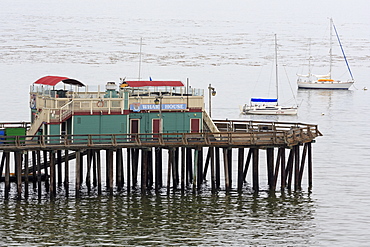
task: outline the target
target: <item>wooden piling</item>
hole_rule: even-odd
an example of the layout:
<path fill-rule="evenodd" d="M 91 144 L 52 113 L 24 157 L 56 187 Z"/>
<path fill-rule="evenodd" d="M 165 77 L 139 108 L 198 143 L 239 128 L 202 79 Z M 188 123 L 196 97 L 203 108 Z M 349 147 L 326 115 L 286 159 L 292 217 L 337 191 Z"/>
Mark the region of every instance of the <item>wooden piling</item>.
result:
<path fill-rule="evenodd" d="M 253 176 L 252 174 L 253 180 L 253 189 L 254 193 L 258 193 L 259 191 L 259 166 L 258 168 L 259 162 L 259 149 L 257 148 L 253 148 Z"/>
<path fill-rule="evenodd" d="M 116 182 L 117 190 L 120 191 L 122 190 L 123 182 L 123 178 L 122 174 L 123 168 L 123 164 L 122 149 L 120 148 L 119 147 L 116 151 Z"/>
<path fill-rule="evenodd" d="M 186 187 L 189 187 L 193 182 L 193 162 L 192 153 L 192 149 L 187 147 L 186 150 Z"/>
<path fill-rule="evenodd" d="M 311 191 L 312 187 L 312 145 L 310 141 L 307 145 L 308 145 L 308 190 Z"/>
<path fill-rule="evenodd" d="M 132 151 L 132 185 L 135 189 L 137 186 L 137 181 L 138 169 L 139 149 L 135 148 L 133 148 Z"/>
<path fill-rule="evenodd" d="M 173 182 L 173 191 L 175 192 L 177 188 L 178 183 L 177 182 L 177 163 L 176 159 L 178 156 L 176 155 L 177 151 L 176 148 L 172 148 L 171 151 L 172 158 L 171 161 L 172 180 Z"/>
<path fill-rule="evenodd" d="M 285 172 L 286 176 L 285 176 L 287 180 L 287 189 L 290 190 L 291 190 L 292 179 L 293 175 L 293 164 L 294 160 L 295 152 L 294 148 L 292 148 L 289 153 L 289 155 L 286 170 Z"/>
<path fill-rule="evenodd" d="M 62 157 L 62 150 L 57 150 L 57 163 L 56 161 L 57 167 L 57 181 L 58 187 L 62 186 Z"/>
<path fill-rule="evenodd" d="M 127 175 L 127 193 L 130 193 L 131 189 L 131 152 L 132 152 L 130 148 L 127 148 L 126 153 L 126 159 L 127 173 L 126 171 Z"/>
<path fill-rule="evenodd" d="M 25 175 L 25 197 L 27 200 L 29 193 L 29 164 L 28 166 L 29 160 L 29 152 L 27 151 L 25 151 L 24 155 L 24 159 Z M 2 171 L 1 172 L 2 174 Z"/>
<path fill-rule="evenodd" d="M 173 160 L 172 164 L 173 168 L 173 185 L 175 191 L 178 187 L 179 183 L 179 148 L 177 147 L 175 148 L 173 148 Z"/>
<path fill-rule="evenodd" d="M 193 192 L 194 194 L 197 188 L 197 177 L 199 176 L 198 171 L 198 161 L 199 163 L 198 154 L 198 149 L 194 149 L 194 162 L 193 175 L 192 182 L 193 188 Z"/>
<path fill-rule="evenodd" d="M 229 188 L 231 189 L 233 183 L 232 168 L 232 157 L 233 153 L 232 152 L 232 148 L 227 148 L 227 157 L 228 161 L 227 163 L 228 167 L 228 171 L 229 175 L 228 174 L 229 184 Z"/>
<path fill-rule="evenodd" d="M 17 190 L 17 199 L 20 200 L 21 200 L 22 186 L 22 155 L 20 151 L 16 151 L 15 153 L 14 151 L 15 159 L 16 172 Z"/>
<path fill-rule="evenodd" d="M 50 159 L 50 190 L 49 188 L 50 194 L 50 198 L 55 198 L 56 193 L 55 188 L 56 188 L 55 185 L 56 181 L 55 180 L 55 155 L 53 151 L 50 151 L 49 155 Z"/>
<path fill-rule="evenodd" d="M 88 190 L 88 193 L 90 193 L 91 189 L 91 173 L 92 157 L 92 151 L 93 150 L 89 149 L 87 151 L 87 169 L 85 182 Z"/>
<path fill-rule="evenodd" d="M 113 171 L 114 167 L 113 169 L 114 164 L 113 166 L 114 161 L 113 163 L 114 158 L 113 155 L 114 157 L 113 149 L 108 149 L 107 152 L 108 150 L 109 163 L 108 161 L 109 170 L 108 168 L 109 172 L 109 185 L 108 187 L 110 196 L 111 195 L 113 195 L 113 173 L 114 175 Z"/>
<path fill-rule="evenodd" d="M 203 149 L 202 147 L 198 147 L 197 150 L 198 150 L 198 154 L 197 173 L 197 189 L 200 190 L 201 190 L 201 186 L 203 182 Z"/>
<path fill-rule="evenodd" d="M 142 163 L 141 170 L 141 192 L 142 194 L 146 194 L 147 188 L 148 169 L 148 153 L 147 149 L 142 149 L 142 154 L 141 165 Z"/>
<path fill-rule="evenodd" d="M 64 152 L 64 165 L 65 163 L 64 168 L 65 168 L 64 170 L 65 174 L 64 179 L 64 184 L 66 195 L 68 198 L 69 190 L 69 151 L 67 148 Z"/>
<path fill-rule="evenodd" d="M 153 155 L 152 148 L 149 148 L 148 151 L 148 156 L 147 154 L 148 160 L 148 164 L 147 181 L 147 189 L 152 189 L 153 187 L 154 182 L 153 179 Z M 123 173 L 122 176 L 123 178 Z"/>
<path fill-rule="evenodd" d="M 243 173 L 243 180 L 244 184 L 246 182 L 246 178 L 249 168 L 253 152 L 253 148 L 249 148 L 248 154 L 247 157 L 244 168 Z"/>
<path fill-rule="evenodd" d="M 4 152 L 5 156 L 6 156 L 5 167 L 5 199 L 7 199 L 9 198 L 10 186 L 10 153 L 8 152 Z"/>
<path fill-rule="evenodd" d="M 46 192 L 49 192 L 49 188 L 50 184 L 49 180 L 48 167 L 49 162 L 48 161 L 48 152 L 47 150 L 43 150 L 43 163 L 45 179 L 44 185 L 45 183 L 45 188 Z"/>
<path fill-rule="evenodd" d="M 6 156 L 4 151 L 2 154 L 2 155 L 0 167 L 0 174 L 3 174 L 3 171 L 5 166 Z"/>
<path fill-rule="evenodd" d="M 171 192 L 170 191 L 171 172 L 172 172 L 173 155 L 172 149 L 170 149 L 172 148 L 168 149 L 168 158 L 167 175 L 167 193 Z"/>
<path fill-rule="evenodd" d="M 32 151 L 32 177 L 33 177 L 32 181 L 33 187 L 33 191 L 36 191 L 37 187 L 37 156 L 36 151 Z"/>
<path fill-rule="evenodd" d="M 220 165 L 220 150 L 219 152 L 220 148 L 219 147 L 215 147 L 215 175 L 216 185 L 216 189 L 219 190 L 220 188 L 221 181 L 220 176 L 221 176 L 220 173 L 221 175 L 220 168 L 221 170 Z"/>
<path fill-rule="evenodd" d="M 243 173 L 244 155 L 244 148 L 238 148 L 238 174 L 237 189 L 240 194 L 242 192 L 243 180 Z"/>
<path fill-rule="evenodd" d="M 102 193 L 102 184 L 101 167 L 101 159 L 100 150 L 98 150 L 97 152 L 96 150 L 96 155 L 97 169 L 98 185 L 98 195 L 101 195 Z"/>
<path fill-rule="evenodd" d="M 210 148 L 208 148 L 208 150 L 206 160 L 204 167 L 203 174 L 203 181 L 206 181 L 206 178 L 208 169 L 210 162 L 210 157 L 211 159 L 210 154 Z"/>
<path fill-rule="evenodd" d="M 299 156 L 300 154 L 299 149 L 299 145 L 297 145 L 293 147 L 295 153 L 294 158 L 294 190 L 297 191 L 298 191 L 300 186 L 299 185 L 299 159 L 300 161 Z"/>
<path fill-rule="evenodd" d="M 225 190 L 228 195 L 230 192 L 230 188 L 229 171 L 229 166 L 228 161 L 229 163 L 228 153 L 228 149 L 226 148 L 224 148 L 223 151 L 224 168 L 225 184 Z"/>
<path fill-rule="evenodd" d="M 273 175 L 274 169 L 273 165 L 274 159 L 274 149 L 272 148 L 268 148 L 266 149 L 267 157 L 267 170 L 268 184 L 270 192 L 272 191 L 273 187 L 274 173 Z"/>
<path fill-rule="evenodd" d="M 38 199 L 41 199 L 42 194 L 41 187 L 41 153 L 38 149 L 37 154 L 37 183 L 38 195 Z"/>
<path fill-rule="evenodd" d="M 96 188 L 97 186 L 97 179 L 98 181 L 97 172 L 97 167 L 96 152 L 98 151 L 94 150 L 91 150 L 91 156 L 93 157 L 91 157 L 93 165 L 92 164 L 93 168 L 93 187 Z"/>
<path fill-rule="evenodd" d="M 273 175 L 273 181 L 272 181 L 273 183 L 271 191 L 274 192 L 276 191 L 276 187 L 279 174 L 280 166 L 281 162 L 282 150 L 280 147 L 278 150 L 275 166 L 275 169 Z"/>
<path fill-rule="evenodd" d="M 185 184 L 186 177 L 185 175 L 186 173 L 185 169 L 186 165 L 186 161 L 185 163 L 186 160 L 185 147 L 181 147 L 181 191 L 184 192 L 185 190 L 185 185 L 186 183 Z"/>
<path fill-rule="evenodd" d="M 298 186 L 298 189 L 300 190 L 302 189 L 301 182 L 302 184 L 302 180 L 305 164 L 307 153 L 308 146 L 306 142 L 304 145 L 302 156 L 301 159 L 301 164 L 299 168 Z"/>
<path fill-rule="evenodd" d="M 79 198 L 80 196 L 81 178 L 80 174 L 81 172 L 81 162 L 80 155 L 81 157 L 81 152 L 82 151 L 78 150 L 76 152 L 76 163 L 75 174 L 76 172 L 75 179 L 75 194 L 76 198 Z"/>
<path fill-rule="evenodd" d="M 216 192 L 216 184 L 215 167 L 215 162 L 214 151 L 214 147 L 209 147 L 210 159 L 211 159 L 210 164 L 211 162 L 211 190 L 213 194 Z"/>

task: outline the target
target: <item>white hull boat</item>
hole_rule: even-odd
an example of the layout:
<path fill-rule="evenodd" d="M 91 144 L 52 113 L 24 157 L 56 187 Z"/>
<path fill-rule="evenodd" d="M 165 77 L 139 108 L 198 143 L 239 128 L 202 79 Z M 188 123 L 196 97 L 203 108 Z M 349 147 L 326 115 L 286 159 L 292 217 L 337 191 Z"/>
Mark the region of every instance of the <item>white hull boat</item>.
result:
<path fill-rule="evenodd" d="M 244 105 L 242 109 L 242 113 L 244 114 L 251 115 L 296 115 L 298 111 L 298 107 L 282 107 L 277 105 L 273 106 L 263 105 L 252 106 Z"/>
<path fill-rule="evenodd" d="M 319 75 L 311 74 L 311 66 L 309 61 L 309 73 L 306 75 L 298 75 L 297 84 L 299 89 L 336 89 L 347 90 L 354 84 L 354 80 L 343 49 L 337 32 L 334 24 L 331 18 L 330 21 L 330 62 L 329 73 L 326 75 Z M 332 72 L 332 34 L 333 28 L 334 28 L 337 39 L 341 49 L 343 57 L 346 63 L 351 79 L 347 81 L 334 80 L 331 76 Z"/>
<path fill-rule="evenodd" d="M 347 82 L 330 80 L 325 80 L 321 79 L 313 81 L 311 81 L 299 79 L 300 80 L 297 80 L 298 87 L 302 89 L 338 89 L 347 90 L 352 86 L 354 82 L 352 81 Z"/>

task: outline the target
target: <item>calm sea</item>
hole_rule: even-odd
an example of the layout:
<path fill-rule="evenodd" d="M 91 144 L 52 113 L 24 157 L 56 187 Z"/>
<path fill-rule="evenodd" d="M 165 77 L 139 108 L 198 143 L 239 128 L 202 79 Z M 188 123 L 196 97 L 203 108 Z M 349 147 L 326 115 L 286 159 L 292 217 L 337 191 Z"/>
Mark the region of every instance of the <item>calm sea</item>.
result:
<path fill-rule="evenodd" d="M 152 1 L 84 0 L 48 1 L 44 0 L 24 1 L 3 0 L 0 4 L 0 69 L 1 73 L 0 108 L 1 122 L 16 121 L 29 121 L 28 95 L 29 85 L 44 75 L 59 75 L 78 79 L 90 86 L 103 85 L 109 81 L 119 82 L 119 78 L 166 80 L 189 80 L 191 86 L 206 89 L 209 83 L 216 88 L 217 94 L 212 100 L 213 117 L 219 119 L 243 119 L 288 121 L 318 124 L 323 135 L 313 145 L 314 181 L 312 194 L 306 188 L 300 193 L 270 196 L 263 192 L 258 196 L 237 193 L 212 195 L 206 192 L 200 195 L 174 193 L 146 196 L 121 194 L 113 196 L 85 196 L 80 200 L 60 196 L 53 202 L 46 197 L 39 201 L 32 197 L 28 201 L 4 200 L 2 184 L 0 188 L 0 245 L 9 246 L 83 246 L 165 245 L 304 246 L 368 246 L 370 239 L 370 192 L 368 188 L 370 171 L 369 92 L 361 89 L 369 87 L 367 79 L 370 75 L 370 38 L 367 0 L 324 1 L 313 0 L 261 1 L 242 0 L 220 1 L 179 1 L 157 0 Z M 307 73 L 308 57 L 312 57 L 312 68 L 318 74 L 327 73 L 329 46 L 329 17 L 334 20 L 356 81 L 355 87 L 348 91 L 296 90 L 296 73 Z M 252 117 L 239 115 L 239 106 L 248 102 L 250 97 L 274 96 L 273 58 L 274 54 L 274 33 L 278 38 L 280 101 L 290 103 L 293 94 L 300 105 L 298 117 Z M 350 78 L 337 46 L 332 48 L 334 55 L 333 74 L 340 79 Z M 142 61 L 139 67 L 140 39 L 142 39 Z"/>

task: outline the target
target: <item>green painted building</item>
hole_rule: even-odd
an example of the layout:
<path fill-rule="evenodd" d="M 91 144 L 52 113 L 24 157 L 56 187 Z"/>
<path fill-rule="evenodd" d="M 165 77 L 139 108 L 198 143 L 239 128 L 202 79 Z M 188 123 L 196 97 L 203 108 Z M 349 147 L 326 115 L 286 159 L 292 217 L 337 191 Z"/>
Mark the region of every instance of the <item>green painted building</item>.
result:
<path fill-rule="evenodd" d="M 46 76 L 33 83 L 30 91 L 31 127 L 28 131 L 27 135 L 43 134 L 47 135 L 112 134 L 143 133 L 179 133 L 208 131 L 211 129 L 207 123 L 211 122 L 204 108 L 204 90 L 187 87 L 180 81 L 123 81 L 118 85 L 113 82 L 108 82 L 103 90 L 89 90 L 82 82 L 64 77 Z"/>

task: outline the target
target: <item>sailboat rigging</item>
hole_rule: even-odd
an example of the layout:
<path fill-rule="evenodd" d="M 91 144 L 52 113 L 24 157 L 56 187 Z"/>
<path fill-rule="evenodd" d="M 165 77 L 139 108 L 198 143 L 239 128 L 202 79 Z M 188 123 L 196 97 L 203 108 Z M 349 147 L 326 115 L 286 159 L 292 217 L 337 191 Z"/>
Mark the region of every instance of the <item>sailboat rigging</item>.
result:
<path fill-rule="evenodd" d="M 330 18 L 330 45 L 329 56 L 330 60 L 329 63 L 329 73 L 325 75 L 317 75 L 311 73 L 311 68 L 309 68 L 309 73 L 306 75 L 302 75 L 298 74 L 297 84 L 299 89 L 342 89 L 347 90 L 354 84 L 354 79 L 348 63 L 347 57 L 346 56 L 342 45 L 336 28 L 333 22 L 332 18 Z M 347 68 L 351 77 L 348 81 L 344 81 L 336 80 L 332 79 L 332 55 L 333 57 L 332 50 L 332 43 L 333 29 L 334 29 L 338 42 L 342 52 L 342 54 L 347 66 Z M 311 65 L 309 62 L 309 67 Z"/>
<path fill-rule="evenodd" d="M 288 107 L 284 107 L 280 106 L 278 102 L 279 97 L 279 93 L 278 70 L 278 65 L 277 42 L 277 37 L 275 33 L 275 78 L 276 94 L 276 98 L 251 98 L 249 105 L 245 104 L 245 105 L 241 107 L 241 114 L 266 115 L 296 115 L 298 110 L 297 106 Z"/>

